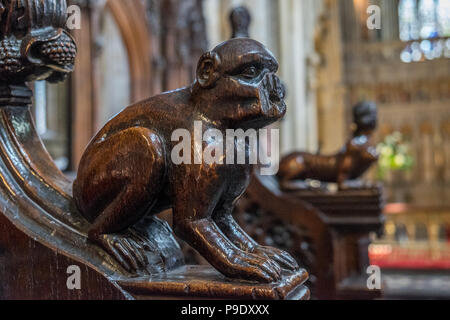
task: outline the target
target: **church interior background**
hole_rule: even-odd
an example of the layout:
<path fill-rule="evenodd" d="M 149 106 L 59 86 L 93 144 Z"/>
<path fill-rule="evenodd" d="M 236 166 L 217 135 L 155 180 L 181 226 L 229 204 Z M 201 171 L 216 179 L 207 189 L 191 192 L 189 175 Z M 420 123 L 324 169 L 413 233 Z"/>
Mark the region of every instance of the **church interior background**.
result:
<path fill-rule="evenodd" d="M 288 114 L 280 124 L 282 153 L 298 150 L 326 153 L 336 152 L 344 143 L 351 129 L 351 107 L 360 100 L 376 101 L 379 109 L 379 128 L 376 135 L 381 156 L 378 165 L 370 171 L 365 179 L 383 181 L 386 192 L 386 219 L 383 236 L 374 235 L 369 249 L 370 263 L 382 267 L 386 285 L 401 296 L 450 297 L 450 0 L 133 0 L 71 0 L 69 4 L 78 4 L 82 9 L 82 29 L 73 31 L 79 47 L 75 72 L 63 84 L 51 85 L 41 82 L 34 83 L 35 104 L 34 113 L 39 132 L 59 168 L 71 176 L 87 143 L 109 118 L 131 103 L 159 92 L 173 89 L 189 84 L 194 74 L 195 63 L 200 53 L 231 37 L 229 14 L 232 8 L 245 4 L 252 16 L 251 37 L 267 45 L 280 62 L 280 75 L 287 88 Z M 371 4 L 380 7 L 381 28 L 370 30 L 366 24 L 371 15 L 366 10 Z"/>

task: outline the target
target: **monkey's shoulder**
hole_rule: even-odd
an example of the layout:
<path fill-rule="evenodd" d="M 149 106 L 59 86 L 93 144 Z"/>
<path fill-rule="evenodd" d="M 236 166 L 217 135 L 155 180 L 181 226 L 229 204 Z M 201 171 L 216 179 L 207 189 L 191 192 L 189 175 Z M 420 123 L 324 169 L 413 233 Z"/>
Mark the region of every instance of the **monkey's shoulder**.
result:
<path fill-rule="evenodd" d="M 189 117 L 187 115 L 191 114 L 189 90 L 186 88 L 160 94 L 138 102 L 129 106 L 124 109 L 107 123 L 100 131 L 95 140 L 105 139 L 117 133 L 136 127 L 141 127 L 157 131 L 161 133 L 182 126 L 187 122 Z"/>
<path fill-rule="evenodd" d="M 164 114 L 167 117 L 173 116 L 177 113 L 181 113 L 190 103 L 190 91 L 186 88 L 159 94 L 133 104 L 124 109 L 119 115 L 128 115 L 126 116 L 134 115 L 138 117 L 144 115 L 152 115 L 152 113 L 157 112 Z"/>

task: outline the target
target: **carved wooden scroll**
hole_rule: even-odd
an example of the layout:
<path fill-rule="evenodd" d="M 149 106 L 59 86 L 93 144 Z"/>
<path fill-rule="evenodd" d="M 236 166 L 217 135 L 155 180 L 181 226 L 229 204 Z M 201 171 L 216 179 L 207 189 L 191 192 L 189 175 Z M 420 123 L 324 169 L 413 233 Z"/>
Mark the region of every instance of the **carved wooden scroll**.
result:
<path fill-rule="evenodd" d="M 210 267 L 191 267 L 184 264 L 182 253 L 170 227 L 154 216 L 140 216 L 135 221 L 140 198 L 119 198 L 129 201 L 114 208 L 120 213 L 129 213 L 130 220 L 108 229 L 108 219 L 98 222 L 98 218 L 113 201 L 110 196 L 121 196 L 114 178 L 117 173 L 124 175 L 131 170 L 133 165 L 145 166 L 144 159 L 132 157 L 134 163 L 116 161 L 113 172 L 100 171 L 109 168 L 100 162 L 98 168 L 88 163 L 82 164 L 75 188 L 76 202 L 72 196 L 72 183 L 56 168 L 36 132 L 30 112 L 32 93 L 26 83 L 35 80 L 60 81 L 73 69 L 76 49 L 73 39 L 64 28 L 66 19 L 66 2 L 61 0 L 0 0 L 0 263 L 0 298 L 55 299 L 102 299 L 207 298 L 262 299 L 306 299 L 310 294 L 303 284 L 308 276 L 305 270 L 277 273 L 271 277 L 267 271 L 279 265 L 268 254 L 278 253 L 253 244 L 254 253 L 234 255 L 238 250 L 233 243 L 219 240 L 225 233 L 213 231 L 220 225 L 227 226 L 226 221 L 211 222 L 211 217 L 189 219 L 189 213 L 199 212 L 208 199 L 198 198 L 197 202 L 189 200 L 220 185 L 209 177 L 204 178 L 206 190 L 191 191 L 196 182 L 191 177 L 199 167 L 186 167 L 166 181 L 160 180 L 151 182 L 154 186 L 163 187 L 168 182 L 185 181 L 170 192 L 172 204 L 177 211 L 175 217 L 177 232 L 208 258 L 221 273 Z M 259 44 L 246 42 L 223 46 L 204 56 L 199 65 L 198 81 L 192 92 L 207 92 L 210 96 L 196 94 L 193 98 L 203 103 L 203 116 L 214 120 L 219 115 L 228 121 L 239 120 L 263 124 L 277 116 L 275 110 L 266 107 L 266 113 L 246 114 L 241 112 L 242 119 L 233 118 L 236 112 L 226 113 L 225 109 L 217 110 L 211 98 L 225 95 L 221 89 L 214 90 L 214 81 L 220 81 L 214 68 L 220 60 L 222 73 L 241 62 L 234 60 L 236 50 L 263 49 Z M 113 130 L 113 123 L 106 127 L 105 135 L 119 132 L 129 125 L 136 130 L 141 125 L 162 120 L 158 115 L 148 118 L 139 114 L 149 102 L 141 102 L 115 121 L 125 120 Z M 121 146 L 139 146 L 140 139 L 148 138 L 154 152 L 158 151 L 158 136 L 142 135 L 128 140 L 126 131 L 113 148 L 106 152 L 120 150 Z M 111 182 L 96 186 L 82 176 L 90 177 L 89 168 L 96 172 L 110 174 Z M 81 290 L 71 291 L 67 283 L 67 272 L 76 269 L 81 273 Z M 179 108 L 169 123 L 174 126 L 179 122 L 191 118 L 194 113 Z M 264 77 L 263 88 L 272 88 L 271 99 L 275 97 L 277 81 L 274 77 Z M 232 165 L 232 179 L 246 175 L 246 170 Z M 242 265 L 237 257 L 251 259 L 258 266 L 252 269 Z M 234 69 L 242 77 L 254 77 L 254 70 Z M 103 192 L 106 187 L 111 193 L 95 203 L 90 201 Z M 282 114 L 282 97 L 270 103 Z M 272 59 L 262 59 L 268 66 L 264 70 L 272 70 L 277 63 Z M 178 97 L 173 96 L 175 105 L 183 105 L 183 91 L 179 91 Z M 228 266 L 218 256 L 223 248 L 229 256 Z M 167 132 L 172 128 L 162 121 L 158 133 Z M 166 167 L 158 174 L 156 165 L 150 173 L 163 176 L 169 171 Z M 225 86 L 233 97 L 240 92 L 231 86 Z M 245 278 L 248 274 L 248 280 L 260 280 L 254 282 L 229 279 L 235 277 Z M 121 238 L 134 241 L 117 241 L 122 231 L 127 235 Z M 103 156 L 92 150 L 85 155 Z M 208 249 L 202 238 L 206 239 L 212 247 Z M 226 100 L 222 107 L 233 107 Z M 245 188 L 245 181 L 234 186 Z M 235 225 L 230 235 L 240 230 Z M 257 275 L 258 267 L 266 270 Z M 161 200 L 161 208 L 168 204 Z M 131 188 L 134 193 L 143 190 Z M 265 278 L 267 283 L 257 283 Z M 238 194 L 230 193 L 230 199 Z"/>

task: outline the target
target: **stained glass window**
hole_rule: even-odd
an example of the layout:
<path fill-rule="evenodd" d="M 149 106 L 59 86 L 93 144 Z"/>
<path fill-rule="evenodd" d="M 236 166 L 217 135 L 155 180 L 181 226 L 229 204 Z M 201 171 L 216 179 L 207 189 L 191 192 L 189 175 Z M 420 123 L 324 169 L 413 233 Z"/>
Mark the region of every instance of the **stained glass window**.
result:
<path fill-rule="evenodd" d="M 420 25 L 420 38 L 425 39 L 434 38 L 438 36 L 436 4 L 438 2 L 434 0 L 420 0 L 418 10 L 418 14 Z"/>
<path fill-rule="evenodd" d="M 410 42 L 401 54 L 401 60 L 407 63 L 434 59 L 443 57 L 450 58 L 450 31 L 450 0 L 401 0 L 399 4 L 399 19 L 400 41 Z"/>
<path fill-rule="evenodd" d="M 417 5 L 416 0 L 401 0 L 399 6 L 400 35 L 400 39 L 403 41 L 407 41 L 414 40 L 418 39 L 419 33 L 418 34 L 419 27 L 417 13 Z"/>
<path fill-rule="evenodd" d="M 437 6 L 437 11 L 438 31 L 440 36 L 443 37 L 450 37 L 450 0 L 439 0 Z"/>

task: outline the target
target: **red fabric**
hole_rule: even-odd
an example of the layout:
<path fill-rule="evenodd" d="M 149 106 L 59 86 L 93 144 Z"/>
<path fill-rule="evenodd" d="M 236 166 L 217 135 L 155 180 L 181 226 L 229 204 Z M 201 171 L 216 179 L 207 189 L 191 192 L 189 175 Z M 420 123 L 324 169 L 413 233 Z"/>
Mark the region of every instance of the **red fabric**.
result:
<path fill-rule="evenodd" d="M 390 251 L 381 252 L 376 250 L 369 250 L 369 256 L 371 265 L 376 265 L 382 268 L 397 269 L 415 269 L 438 270 L 450 270 L 450 247 L 445 247 L 437 252 L 435 250 L 419 248 L 417 249 L 397 247 L 392 247 Z"/>

